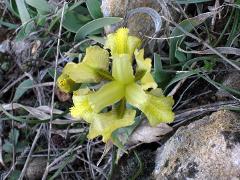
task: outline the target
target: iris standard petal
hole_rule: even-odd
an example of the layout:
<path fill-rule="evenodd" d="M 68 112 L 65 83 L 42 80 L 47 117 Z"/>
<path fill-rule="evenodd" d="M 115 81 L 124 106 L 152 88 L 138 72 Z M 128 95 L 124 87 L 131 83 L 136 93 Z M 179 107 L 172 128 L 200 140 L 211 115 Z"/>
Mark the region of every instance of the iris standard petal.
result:
<path fill-rule="evenodd" d="M 122 54 L 128 54 L 131 58 L 135 49 L 140 47 L 141 43 L 141 40 L 138 38 L 134 36 L 130 36 L 128 35 L 129 31 L 127 28 L 119 28 L 116 32 L 108 35 L 105 44 L 104 48 L 109 49 L 111 50 L 111 54 L 112 56 Z"/>
<path fill-rule="evenodd" d="M 134 81 L 134 78 L 132 64 L 130 60 L 130 56 L 126 54 L 121 54 L 123 55 L 119 55 L 113 56 L 112 73 L 113 78 L 118 81 L 119 81 L 124 84 L 129 84 L 129 83 Z"/>

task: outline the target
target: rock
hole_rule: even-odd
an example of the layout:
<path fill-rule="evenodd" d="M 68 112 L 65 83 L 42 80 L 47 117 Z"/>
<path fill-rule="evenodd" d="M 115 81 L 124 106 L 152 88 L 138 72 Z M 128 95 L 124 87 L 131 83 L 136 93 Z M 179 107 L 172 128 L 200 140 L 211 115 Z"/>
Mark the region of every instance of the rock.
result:
<path fill-rule="evenodd" d="M 155 9 L 158 13 L 161 9 L 161 6 L 158 0 L 147 0 L 149 1 L 141 0 L 136 0 L 132 1 L 128 0 L 118 0 L 120 1 L 112 0 L 103 0 L 101 8 L 104 16 L 112 16 L 125 17 L 130 10 L 140 7 L 149 7 Z M 135 14 L 129 18 L 126 23 L 126 25 L 129 29 L 131 35 L 136 35 L 134 36 L 142 37 L 143 35 L 147 35 L 149 36 L 153 34 L 155 30 L 154 22 L 152 21 L 150 16 L 146 14 Z M 119 27 L 123 25 L 124 24 L 119 24 L 117 25 L 108 27 L 105 30 L 107 34 L 110 33 L 114 31 Z"/>
<path fill-rule="evenodd" d="M 210 116 L 205 117 L 202 119 L 192 123 L 190 125 L 179 128 L 175 134 L 157 151 L 156 163 L 154 173 L 153 172 L 155 178 L 160 180 L 169 179 L 195 179 L 199 180 L 212 179 L 212 180 L 219 179 L 240 179 L 240 116 L 232 112 L 224 110 L 217 111 Z"/>
<path fill-rule="evenodd" d="M 223 83 L 221 83 L 225 86 L 233 88 L 237 90 L 240 90 L 240 73 L 236 72 L 232 72 L 234 73 L 231 73 L 224 77 L 226 78 L 223 79 Z M 217 97 L 221 98 L 230 97 L 230 94 L 225 92 L 220 89 L 216 94 Z"/>
<path fill-rule="evenodd" d="M 25 176 L 26 176 L 26 179 L 31 180 L 36 180 L 41 179 L 45 170 L 47 163 L 47 158 L 43 157 L 39 157 L 37 158 L 33 158 L 30 162 L 27 169 Z"/>

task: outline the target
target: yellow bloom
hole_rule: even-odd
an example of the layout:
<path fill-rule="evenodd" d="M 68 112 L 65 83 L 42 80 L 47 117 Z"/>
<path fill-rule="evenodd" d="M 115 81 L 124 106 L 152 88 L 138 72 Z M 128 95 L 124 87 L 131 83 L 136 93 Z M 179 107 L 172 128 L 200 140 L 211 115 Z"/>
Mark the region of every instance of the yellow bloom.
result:
<path fill-rule="evenodd" d="M 142 71 L 146 72 L 145 73 L 144 75 L 140 80 L 141 84 L 143 89 L 146 90 L 152 88 L 154 89 L 157 88 L 157 84 L 154 80 L 154 79 L 151 74 L 151 70 L 152 64 L 151 59 L 149 58 L 144 59 L 144 51 L 143 49 L 139 50 L 141 51 L 135 50 L 134 54 L 136 59 L 137 65 L 137 72 Z"/>
<path fill-rule="evenodd" d="M 116 81 L 113 81 L 108 83 L 101 87 L 98 91 L 89 93 L 87 94 L 80 94 L 75 92 L 73 96 L 73 101 L 74 105 L 70 110 L 71 115 L 75 118 L 78 119 L 83 119 L 90 123 L 91 123 L 93 118 L 97 113 L 101 112 L 104 108 L 117 102 L 124 97 L 124 86 Z"/>
<path fill-rule="evenodd" d="M 134 78 L 132 64 L 130 60 L 130 57 L 126 54 L 122 54 L 120 55 L 114 56 L 113 58 L 112 71 L 112 75 L 114 79 L 122 83 L 123 84 L 128 84 L 134 81 Z"/>
<path fill-rule="evenodd" d="M 71 92 L 74 90 L 76 83 L 70 78 L 69 77 L 69 76 L 65 74 L 61 74 L 57 80 L 57 84 L 60 90 L 66 93 Z"/>
<path fill-rule="evenodd" d="M 119 128 L 128 126 L 133 125 L 136 112 L 137 111 L 131 110 L 126 110 L 123 116 L 121 117 L 119 117 L 117 111 L 113 110 L 111 111 L 106 113 L 102 113 L 98 114 L 95 116 L 93 121 L 90 126 L 88 137 L 90 139 L 92 139 L 96 137 L 101 135 L 103 138 L 103 142 L 107 142 L 110 139 L 112 132 Z"/>
<path fill-rule="evenodd" d="M 123 84 L 124 88 L 124 96 L 129 104 L 136 107 L 142 111 L 147 117 L 149 121 L 150 125 L 155 126 L 162 122 L 169 122 L 173 121 L 174 117 L 174 113 L 172 111 L 172 106 L 174 102 L 172 97 L 165 97 L 162 95 L 158 97 L 145 92 L 144 90 L 147 85 L 146 89 L 153 88 L 157 88 L 157 85 L 154 80 L 148 81 L 142 85 L 138 85 L 134 80 L 133 71 L 132 66 L 129 60 L 129 56 L 125 55 L 119 55 L 113 57 L 112 74 L 113 77 L 116 81 L 116 83 Z M 149 61 L 143 58 L 143 51 L 140 51 L 140 54 L 137 54 L 138 59 L 137 62 L 139 61 L 138 69 L 146 69 L 148 74 L 152 77 L 150 73 L 151 66 L 148 66 Z M 111 97 L 116 95 L 112 94 L 111 93 Z"/>
<path fill-rule="evenodd" d="M 121 54 L 128 54 L 131 58 L 136 48 L 139 48 L 141 45 L 141 40 L 138 38 L 134 36 L 130 36 L 128 35 L 129 31 L 127 28 L 119 28 L 116 32 L 108 35 L 105 44 L 104 48 L 112 50 L 111 51 L 111 55 L 113 56 Z"/>
<path fill-rule="evenodd" d="M 78 120 L 83 119 L 89 123 L 91 123 L 96 113 L 95 113 L 90 105 L 88 98 L 89 98 L 90 94 L 94 93 L 92 92 L 87 88 L 85 89 L 80 89 L 76 91 L 74 91 L 72 99 L 73 99 L 73 107 L 70 108 L 70 113 L 72 117 L 78 119 Z"/>
<path fill-rule="evenodd" d="M 146 116 L 151 126 L 155 126 L 162 122 L 172 122 L 174 119 L 174 114 L 172 111 L 172 107 L 174 103 L 173 97 L 169 96 L 167 97 L 163 96 L 159 96 L 159 97 L 149 94 L 145 93 L 143 89 L 138 84 L 134 83 L 132 83 L 126 87 L 126 94 L 125 96 L 128 103 L 135 107 L 136 107 L 142 111 Z"/>
<path fill-rule="evenodd" d="M 82 62 L 78 63 L 72 63 L 74 62 L 67 63 L 63 70 L 63 74 L 67 74 L 72 80 L 78 83 L 94 83 L 99 82 L 102 78 L 101 73 L 100 75 L 99 71 L 108 71 L 109 61 L 109 55 L 107 51 L 103 49 L 98 46 L 91 46 L 86 49 L 86 54 Z"/>
<path fill-rule="evenodd" d="M 106 107 L 110 105 L 112 105 L 120 100 L 124 97 L 124 93 L 125 91 L 124 86 L 120 83 L 116 81 L 112 81 L 104 85 L 97 91 L 89 96 L 89 100 L 92 107 L 96 113 L 98 113 Z"/>
<path fill-rule="evenodd" d="M 73 92 L 73 107 L 70 108 L 70 112 L 73 117 L 77 119 L 83 119 L 89 123 L 90 123 L 88 138 L 92 139 L 98 136 L 102 136 L 105 143 L 110 139 L 112 132 L 119 128 L 131 125 L 133 124 L 136 112 L 133 110 L 123 108 L 118 112 L 116 109 L 109 112 L 103 113 L 103 110 L 107 107 L 113 105 L 121 100 L 123 107 L 128 103 L 142 111 L 146 116 L 149 121 L 150 125 L 155 126 L 162 122 L 172 122 L 174 118 L 174 114 L 172 111 L 172 107 L 174 102 L 172 97 L 165 97 L 160 89 L 157 88 L 157 84 L 151 74 L 152 63 L 150 58 L 144 58 L 144 49 L 136 50 L 141 46 L 141 41 L 138 37 L 128 35 L 128 29 L 124 28 L 120 28 L 115 33 L 108 35 L 106 42 L 105 47 L 111 50 L 112 67 L 109 71 L 109 55 L 107 51 L 97 46 L 94 46 L 87 48 L 86 55 L 81 63 L 68 63 L 64 68 L 63 73 L 58 80 L 58 86 L 67 92 L 72 91 L 75 83 L 85 83 L 100 82 L 103 78 L 111 81 L 105 84 L 99 89 L 96 91 L 91 91 L 87 88 L 78 90 Z M 136 73 L 134 70 L 132 60 L 133 52 L 136 60 Z M 151 89 L 151 91 L 145 91 Z"/>

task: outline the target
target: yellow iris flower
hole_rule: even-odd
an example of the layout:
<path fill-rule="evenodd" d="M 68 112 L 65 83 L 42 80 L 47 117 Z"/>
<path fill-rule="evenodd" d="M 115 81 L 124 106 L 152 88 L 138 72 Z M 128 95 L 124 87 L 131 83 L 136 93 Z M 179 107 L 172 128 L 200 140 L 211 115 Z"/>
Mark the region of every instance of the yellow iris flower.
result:
<path fill-rule="evenodd" d="M 119 28 L 116 32 L 108 35 L 104 47 L 106 49 L 110 49 L 111 51 L 111 55 L 113 56 L 121 54 L 127 54 L 131 56 L 132 56 L 135 50 L 141 46 L 141 40 L 138 38 L 134 36 L 130 36 L 128 35 L 129 31 L 127 28 Z"/>
<path fill-rule="evenodd" d="M 108 51 L 103 49 L 98 46 L 91 46 L 86 49 L 86 54 L 81 63 L 72 63 L 74 62 L 67 63 L 63 70 L 62 74 L 58 79 L 58 86 L 62 91 L 67 92 L 71 92 L 74 83 L 96 83 L 101 81 L 103 72 L 107 72 L 109 67 L 109 55 Z"/>
<path fill-rule="evenodd" d="M 149 121 L 150 125 L 155 126 L 162 122 L 172 122 L 174 118 L 174 114 L 172 111 L 172 107 L 174 102 L 172 97 L 166 97 L 157 89 L 157 85 L 151 74 L 151 59 L 149 58 L 144 59 L 144 49 L 137 50 L 141 43 L 140 39 L 136 37 L 128 35 L 128 29 L 124 28 L 120 28 L 114 33 L 107 36 L 105 47 L 106 49 L 110 49 L 112 64 L 110 73 L 108 74 L 109 58 L 107 50 L 105 50 L 97 46 L 89 47 L 82 62 L 78 63 L 69 63 L 64 67 L 63 74 L 58 78 L 60 88 L 66 91 L 70 89 L 71 83 L 94 83 L 99 82 L 103 79 L 100 72 L 105 71 L 110 77 L 109 82 L 105 83 L 98 91 L 92 91 L 89 89 L 79 89 L 73 93 L 73 106 L 70 110 L 72 116 L 77 119 L 83 119 L 89 123 L 90 123 L 88 138 L 92 139 L 100 135 L 103 137 L 103 141 L 107 142 L 111 137 L 112 132 L 119 128 L 133 124 L 136 112 L 131 109 L 126 109 L 121 115 L 116 109 L 106 112 L 102 112 L 105 108 L 115 104 L 121 100 L 125 99 L 127 103 L 141 110 L 146 116 Z M 133 68 L 133 54 L 135 58 L 137 66 L 135 75 Z M 137 78 L 137 74 L 141 74 L 140 78 Z M 147 92 L 150 89 L 154 89 L 154 91 Z M 70 86 L 66 89 L 66 84 Z"/>

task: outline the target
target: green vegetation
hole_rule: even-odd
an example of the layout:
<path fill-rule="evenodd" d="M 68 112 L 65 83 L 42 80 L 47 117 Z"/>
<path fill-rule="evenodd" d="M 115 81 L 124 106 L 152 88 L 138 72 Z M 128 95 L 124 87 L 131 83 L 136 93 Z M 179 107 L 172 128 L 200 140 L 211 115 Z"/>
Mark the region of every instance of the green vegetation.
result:
<path fill-rule="evenodd" d="M 36 178 L 48 179 L 60 178 L 65 179 L 102 179 L 110 177 L 114 180 L 114 172 L 118 170 L 117 162 L 124 161 L 127 157 L 121 153 L 131 151 L 136 146 L 146 142 L 153 136 L 156 141 L 154 145 L 159 145 L 159 135 L 148 135 L 136 144 L 130 137 L 139 126 L 143 126 L 146 115 L 151 125 L 155 126 L 162 122 L 171 122 L 168 127 L 176 128 L 187 122 L 212 111 L 204 106 L 208 104 L 219 108 L 219 103 L 224 102 L 224 108 L 238 110 L 240 92 L 238 87 L 230 86 L 223 83 L 223 79 L 230 73 L 239 73 L 240 67 L 240 1 L 232 3 L 204 0 L 179 0 L 169 2 L 168 8 L 161 10 L 162 26 L 160 32 L 155 32 L 151 37 L 142 35 L 143 45 L 138 44 L 131 51 L 122 35 L 116 42 L 112 44 L 114 38 L 106 42 L 104 27 L 119 24 L 127 20 L 121 17 L 103 17 L 100 6 L 101 0 L 58 1 L 52 0 L 5 0 L 0 2 L 0 153 L 0 176 L 11 179 L 21 179 L 31 171 L 36 171 L 29 166 L 38 158 L 44 159 L 43 164 L 48 167 L 35 174 Z M 97 92 L 104 83 L 116 79 L 121 81 L 124 76 L 123 87 L 118 84 L 114 84 L 107 88 L 108 92 L 117 89 L 109 98 L 105 93 L 100 101 L 105 105 L 99 106 L 97 118 L 104 124 L 95 124 L 89 127 L 93 120 L 87 116 L 84 110 L 89 110 L 89 105 L 75 109 L 71 107 L 81 100 L 79 93 L 85 94 Z M 134 87 L 129 95 L 126 89 L 128 83 L 141 84 L 142 92 L 148 96 L 162 96 L 161 103 L 152 99 L 148 103 L 150 108 L 143 107 L 140 101 L 145 98 Z M 134 71 L 128 69 L 128 56 L 114 62 L 122 63 L 123 70 L 114 74 L 113 66 L 114 54 L 130 54 L 130 59 L 137 48 L 131 65 Z M 165 119 L 153 117 L 159 109 L 163 108 L 165 113 L 171 113 L 172 99 L 165 100 L 166 96 L 173 96 L 174 101 L 173 112 L 177 115 L 172 123 L 173 115 L 165 114 Z M 133 151 L 133 155 L 138 165 L 136 173 L 132 179 L 138 179 L 144 171 L 144 164 L 138 154 Z M 107 66 L 90 59 L 87 64 L 85 58 L 89 55 L 94 58 L 101 54 L 102 61 L 102 54 L 107 53 Z M 228 93 L 228 97 L 221 98 L 214 96 L 219 90 Z M 99 47 L 103 52 L 95 53 L 88 53 L 89 47 L 93 48 Z M 121 117 L 120 125 L 112 122 L 115 117 Z M 117 114 L 112 113 L 108 107 L 113 104 Z M 172 9 L 176 10 L 176 14 L 169 18 L 168 13 L 172 14 Z M 71 115 L 79 118 L 84 118 L 87 122 L 74 119 Z M 98 126 L 104 127 L 108 131 L 101 132 Z M 161 87 L 156 91 L 150 91 L 157 87 Z M 103 135 L 105 144 L 99 136 Z M 92 96 L 92 102 L 98 98 Z M 202 111 L 190 111 L 194 108 Z M 113 101 L 108 102 L 106 96 Z M 122 113 L 128 108 L 127 114 Z M 89 68 L 89 63 L 95 68 Z M 162 106 L 162 101 L 167 101 Z M 75 91 L 79 88 L 83 91 Z M 109 60 L 108 55 L 113 57 Z M 101 115 L 111 113 L 106 116 Z"/>

